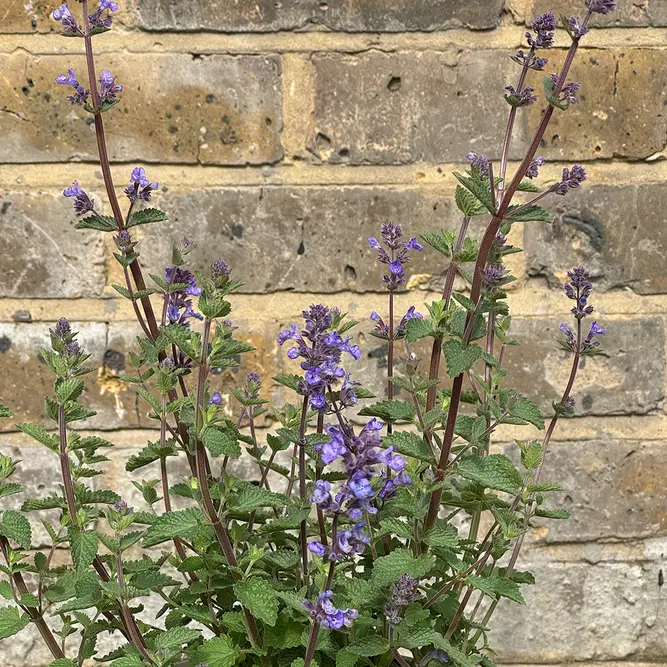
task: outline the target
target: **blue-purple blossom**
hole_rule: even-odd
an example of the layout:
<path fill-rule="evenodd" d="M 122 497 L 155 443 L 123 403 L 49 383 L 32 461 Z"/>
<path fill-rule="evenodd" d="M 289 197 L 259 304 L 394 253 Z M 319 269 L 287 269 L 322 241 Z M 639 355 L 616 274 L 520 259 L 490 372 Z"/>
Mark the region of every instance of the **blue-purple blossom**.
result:
<path fill-rule="evenodd" d="M 423 251 L 423 245 L 419 243 L 415 237 L 410 238 L 407 242 L 402 240 L 403 231 L 401 226 L 390 223 L 381 225 L 381 234 L 382 244 L 376 237 L 369 237 L 368 242 L 370 247 L 378 251 L 378 262 L 388 265 L 389 273 L 383 277 L 384 286 L 390 291 L 394 291 L 406 283 L 404 266 L 409 260 L 409 251 Z"/>
<path fill-rule="evenodd" d="M 64 196 L 70 198 L 74 198 L 74 209 L 79 216 L 89 212 L 95 212 L 94 205 L 92 201 L 85 191 L 80 186 L 77 181 L 74 181 L 72 186 L 67 188 L 63 192 Z"/>
<path fill-rule="evenodd" d="M 578 99 L 576 95 L 582 84 L 579 82 L 571 82 L 564 85 L 560 90 L 559 97 L 560 102 L 570 104 L 578 104 Z M 551 80 L 555 92 L 559 84 L 559 76 L 556 74 L 551 74 Z"/>
<path fill-rule="evenodd" d="M 548 62 L 548 59 L 536 56 L 532 49 L 527 55 L 523 50 L 519 50 L 511 59 L 523 66 L 538 71 L 542 71 Z"/>
<path fill-rule="evenodd" d="M 209 404 L 214 405 L 220 405 L 222 401 L 222 398 L 220 393 L 219 392 L 215 392 L 210 398 L 209 400 Z"/>
<path fill-rule="evenodd" d="M 73 69 L 68 69 L 68 75 L 61 74 L 56 77 L 56 83 L 63 85 L 68 85 L 73 87 L 75 92 L 71 95 L 68 98 L 72 104 L 79 104 L 83 105 L 87 103 L 90 94 L 90 90 L 81 85 L 76 77 Z"/>
<path fill-rule="evenodd" d="M 569 20 L 569 28 L 571 33 L 574 38 L 578 39 L 584 36 L 589 32 L 589 28 L 584 24 L 580 23 L 579 19 L 573 16 Z"/>
<path fill-rule="evenodd" d="M 592 285 L 589 274 L 584 267 L 576 267 L 567 273 L 570 281 L 564 285 L 564 290 L 568 298 L 576 301 L 576 305 L 570 310 L 576 319 L 581 319 L 592 313 L 594 309 L 593 306 L 588 304 L 587 302 L 592 290 Z"/>
<path fill-rule="evenodd" d="M 76 20 L 71 13 L 68 4 L 64 3 L 60 7 L 53 10 L 51 16 L 54 20 L 59 22 L 62 26 L 63 34 L 68 35 L 81 35 L 82 32 Z"/>
<path fill-rule="evenodd" d="M 597 348 L 601 345 L 600 341 L 596 340 L 595 337 L 600 335 L 604 335 L 606 332 L 605 328 L 601 327 L 594 321 L 591 325 L 589 332 L 586 338 L 583 342 L 582 346 L 582 350 L 592 350 Z"/>
<path fill-rule="evenodd" d="M 510 277 L 506 268 L 501 264 L 491 264 L 482 269 L 482 278 L 484 287 L 491 292 L 497 289 L 510 281 Z"/>
<path fill-rule="evenodd" d="M 406 328 L 407 322 L 411 319 L 423 319 L 423 317 L 420 313 L 416 311 L 414 306 L 411 306 L 406 313 L 401 319 L 395 330 L 394 335 L 395 339 L 399 339 L 404 337 L 406 333 Z M 388 339 L 390 334 L 390 327 L 375 310 L 370 314 L 370 319 L 376 323 L 375 330 L 375 335 L 380 338 Z"/>
<path fill-rule="evenodd" d="M 89 23 L 91 30 L 95 30 L 99 31 L 108 30 L 112 24 L 112 18 L 110 13 L 117 11 L 119 7 L 118 3 L 111 0 L 100 0 L 99 6 L 97 10 L 89 15 Z"/>
<path fill-rule="evenodd" d="M 548 12 L 534 19 L 530 27 L 535 34 L 534 35 L 530 32 L 525 33 L 529 46 L 537 48 L 547 48 L 553 46 L 553 34 L 556 28 L 556 18 L 553 12 Z"/>
<path fill-rule="evenodd" d="M 478 154 L 473 152 L 468 152 L 467 158 L 470 162 L 472 168 L 477 170 L 481 176 L 488 177 L 489 169 L 489 162 L 486 156 L 482 154 Z"/>
<path fill-rule="evenodd" d="M 167 317 L 170 324 L 178 324 L 184 326 L 189 326 L 188 320 L 194 318 L 199 319 L 203 319 L 202 315 L 194 311 L 190 296 L 199 296 L 202 291 L 200 287 L 198 287 L 194 273 L 188 269 L 177 267 L 169 267 L 165 269 L 166 282 L 170 287 L 179 286 L 179 288 L 174 291 L 167 292 L 164 296 L 168 303 L 167 308 Z"/>
<path fill-rule="evenodd" d="M 539 174 L 539 168 L 544 164 L 544 158 L 540 157 L 532 160 L 526 173 L 526 177 L 530 179 L 536 178 Z"/>
<path fill-rule="evenodd" d="M 427 654 L 419 663 L 420 667 L 427 667 L 431 661 L 436 661 L 442 663 L 449 663 L 450 659 L 448 655 L 444 650 L 438 649 Z"/>
<path fill-rule="evenodd" d="M 595 13 L 606 14 L 613 12 L 617 9 L 617 4 L 616 0 L 586 0 L 586 5 L 591 11 Z"/>
<path fill-rule="evenodd" d="M 565 195 L 572 190 L 579 188 L 581 184 L 586 180 L 586 173 L 584 168 L 580 165 L 575 165 L 570 169 L 564 168 L 562 175 L 562 180 L 551 187 L 551 191 L 558 195 Z"/>
<path fill-rule="evenodd" d="M 116 85 L 116 80 L 109 70 L 104 70 L 99 78 L 100 86 L 100 103 L 102 106 L 115 104 L 118 101 L 117 94 L 123 92 L 124 86 L 120 84 Z"/>
<path fill-rule="evenodd" d="M 149 201 L 151 198 L 152 191 L 156 190 L 159 186 L 158 182 L 149 182 L 146 176 L 144 168 L 134 168 L 131 174 L 129 186 L 124 191 L 130 202 L 135 203 L 139 200 Z"/>
<path fill-rule="evenodd" d="M 358 611 L 354 609 L 339 609 L 335 607 L 331 601 L 334 592 L 330 590 L 326 590 L 319 594 L 316 606 L 309 600 L 304 600 L 303 604 L 308 610 L 312 619 L 322 627 L 327 629 L 338 630 L 344 627 L 351 627 L 358 615 Z"/>
<path fill-rule="evenodd" d="M 531 87 L 527 87 L 519 91 L 515 90 L 513 86 L 509 85 L 504 88 L 508 92 L 504 96 L 507 102 L 513 107 L 520 107 L 532 105 L 537 101 L 538 97 L 533 94 L 535 89 Z"/>
<path fill-rule="evenodd" d="M 388 622 L 393 625 L 399 623 L 402 619 L 400 615 L 401 610 L 418 599 L 419 595 L 417 588 L 419 581 L 407 574 L 402 574 L 393 586 L 391 603 L 385 605 L 384 610 L 384 614 Z"/>
<path fill-rule="evenodd" d="M 121 229 L 118 233 L 114 238 L 114 241 L 119 250 L 124 254 L 131 252 L 135 245 L 132 239 L 130 231 L 126 229 Z"/>
<path fill-rule="evenodd" d="M 254 371 L 251 371 L 247 373 L 244 385 L 244 393 L 247 398 L 256 398 L 259 394 L 262 384 L 261 378 L 258 373 Z"/>
<path fill-rule="evenodd" d="M 225 279 L 229 277 L 230 273 L 229 267 L 223 258 L 218 258 L 213 262 L 211 267 L 212 273 L 214 280 Z"/>
<path fill-rule="evenodd" d="M 306 324 L 300 333 L 295 324 L 279 334 L 278 341 L 281 346 L 290 339 L 296 344 L 288 349 L 287 356 L 292 360 L 302 357 L 301 367 L 305 372 L 304 379 L 298 383 L 297 390 L 302 396 L 308 396 L 312 409 L 321 410 L 328 406 L 326 395 L 333 385 L 348 377 L 344 369 L 339 365 L 344 352 L 350 355 L 356 361 L 362 356 L 359 347 L 351 343 L 350 337 L 344 338 L 336 331 L 331 329 L 335 312 L 321 304 L 311 306 L 310 310 L 301 312 Z M 351 384 L 345 388 L 351 390 Z"/>

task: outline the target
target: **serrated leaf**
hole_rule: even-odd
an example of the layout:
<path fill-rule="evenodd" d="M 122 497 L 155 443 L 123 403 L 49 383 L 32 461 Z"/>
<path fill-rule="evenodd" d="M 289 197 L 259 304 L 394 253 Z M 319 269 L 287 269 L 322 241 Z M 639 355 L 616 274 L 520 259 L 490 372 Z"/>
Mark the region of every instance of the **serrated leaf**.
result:
<path fill-rule="evenodd" d="M 89 216 L 75 223 L 75 229 L 91 229 L 106 232 L 113 232 L 117 231 L 117 224 L 115 218 L 108 216 Z"/>
<path fill-rule="evenodd" d="M 411 650 L 431 645 L 438 646 L 442 636 L 435 629 L 428 627 L 413 627 L 413 628 L 400 629 L 398 642 L 400 646 Z"/>
<path fill-rule="evenodd" d="M 168 219 L 168 216 L 161 210 L 154 208 L 147 208 L 133 212 L 126 226 L 129 228 L 135 226 L 147 224 L 164 221 Z"/>
<path fill-rule="evenodd" d="M 246 581 L 238 583 L 234 585 L 234 592 L 239 602 L 254 616 L 268 625 L 273 627 L 277 620 L 279 604 L 276 594 L 272 586 L 268 581 L 255 577 Z"/>
<path fill-rule="evenodd" d="M 483 357 L 484 351 L 479 345 L 474 344 L 470 344 L 464 349 L 459 341 L 451 339 L 445 342 L 443 346 L 443 350 L 447 365 L 447 372 L 450 378 L 456 378 L 462 373 L 470 369 L 477 361 Z"/>
<path fill-rule="evenodd" d="M 432 322 L 430 320 L 413 317 L 408 320 L 405 326 L 406 336 L 407 343 L 414 343 L 418 340 L 433 335 L 434 331 Z"/>
<path fill-rule="evenodd" d="M 181 626 L 172 628 L 158 635 L 154 643 L 158 649 L 166 650 L 181 646 L 195 640 L 200 637 L 201 632 L 195 629 Z"/>
<path fill-rule="evenodd" d="M 8 581 L 2 580 L 0 583 L 0 596 L 5 599 L 9 600 L 13 599 L 13 595 L 11 587 Z"/>
<path fill-rule="evenodd" d="M 228 456 L 231 458 L 236 459 L 241 456 L 241 448 L 236 438 L 227 432 L 211 427 L 204 432 L 203 441 L 205 445 L 209 450 L 213 456 Z"/>
<path fill-rule="evenodd" d="M 346 651 L 357 656 L 370 657 L 381 655 L 389 650 L 389 641 L 380 635 L 369 635 L 357 639 L 346 647 Z"/>
<path fill-rule="evenodd" d="M 503 577 L 493 576 L 486 577 L 475 575 L 469 575 L 466 582 L 476 589 L 479 590 L 492 597 L 506 597 L 520 604 L 525 605 L 525 600 L 517 583 Z"/>
<path fill-rule="evenodd" d="M 2 521 L 0 524 L 0 534 L 15 541 L 24 549 L 29 549 L 31 545 L 32 533 L 29 521 L 21 514 L 15 510 L 6 510 L 3 514 Z"/>
<path fill-rule="evenodd" d="M 476 199 L 485 207 L 488 212 L 493 213 L 493 202 L 491 194 L 490 182 L 455 172 L 452 173 L 462 185 L 473 194 Z"/>
<path fill-rule="evenodd" d="M 0 499 L 12 495 L 14 495 L 23 491 L 24 489 L 22 485 L 15 483 L 0 483 Z"/>
<path fill-rule="evenodd" d="M 358 663 L 359 657 L 353 653 L 349 652 L 346 648 L 336 654 L 336 667 L 354 667 Z"/>
<path fill-rule="evenodd" d="M 422 240 L 434 249 L 447 257 L 451 257 L 453 248 L 456 238 L 456 232 L 452 229 L 446 229 L 436 233 L 432 232 L 425 232 L 419 235 Z"/>
<path fill-rule="evenodd" d="M 458 536 L 458 532 L 455 526 L 450 524 L 438 524 L 424 536 L 424 541 L 431 546 L 444 548 L 452 550 L 456 550 L 459 545 Z"/>
<path fill-rule="evenodd" d="M 568 519 L 572 516 L 569 511 L 564 509 L 553 509 L 539 508 L 535 510 L 535 515 L 545 518 L 549 518 L 553 519 L 564 520 Z"/>
<path fill-rule="evenodd" d="M 536 184 L 529 180 L 524 180 L 519 184 L 518 189 L 519 191 L 539 193 L 541 190 Z"/>
<path fill-rule="evenodd" d="M 389 517 L 381 519 L 379 535 L 389 534 L 393 536 L 409 539 L 414 538 L 414 532 L 412 527 L 406 522 L 396 518 Z"/>
<path fill-rule="evenodd" d="M 46 446 L 51 450 L 55 452 L 59 452 L 59 441 L 56 436 L 46 431 L 43 427 L 34 424 L 20 423 L 16 425 L 20 430 L 42 444 Z"/>
<path fill-rule="evenodd" d="M 386 422 L 411 421 L 415 418 L 415 411 L 413 406 L 405 401 L 393 399 L 379 402 L 364 408 L 359 412 L 359 416 L 366 416 L 377 417 Z"/>
<path fill-rule="evenodd" d="M 487 488 L 493 489 L 516 495 L 520 492 L 522 483 L 522 476 L 509 458 L 501 454 L 494 454 L 486 456 L 467 456 L 460 461 L 457 467 L 457 472 L 465 478 L 476 482 Z"/>
<path fill-rule="evenodd" d="M 49 667 L 76 667 L 76 663 L 73 660 L 65 658 L 59 658 L 49 664 Z"/>
<path fill-rule="evenodd" d="M 1 404 L 0 405 L 0 418 L 10 418 L 14 416 L 14 412 L 5 406 Z"/>
<path fill-rule="evenodd" d="M 0 640 L 8 638 L 15 635 L 23 629 L 29 624 L 30 620 L 28 614 L 22 614 L 17 607 L 11 606 L 9 607 L 0 608 Z"/>
<path fill-rule="evenodd" d="M 387 446 L 392 446 L 399 453 L 425 462 L 434 463 L 434 460 L 429 451 L 428 446 L 424 439 L 417 434 L 405 431 L 399 431 L 383 438 L 383 444 Z"/>
<path fill-rule="evenodd" d="M 247 484 L 241 490 L 230 502 L 230 509 L 235 512 L 240 513 L 250 512 L 261 507 L 284 507 L 287 503 L 287 498 L 282 494 L 274 493 L 267 490 L 251 484 Z"/>
<path fill-rule="evenodd" d="M 274 381 L 295 391 L 297 390 L 297 386 L 300 380 L 302 379 L 301 376 L 294 374 L 280 374 L 272 378 Z"/>
<path fill-rule="evenodd" d="M 455 193 L 455 201 L 457 206 L 462 213 L 467 216 L 474 216 L 487 213 L 486 209 L 470 191 L 460 185 L 457 185 Z"/>
<path fill-rule="evenodd" d="M 98 551 L 98 537 L 96 533 L 89 531 L 83 532 L 77 529 L 70 530 L 70 542 L 72 557 L 77 570 L 80 572 L 89 567 L 94 561 Z"/>
<path fill-rule="evenodd" d="M 68 379 L 56 382 L 55 388 L 55 392 L 59 399 L 63 402 L 76 400 L 81 394 L 84 388 L 84 381 L 78 378 L 70 378 Z"/>
<path fill-rule="evenodd" d="M 519 206 L 509 208 L 506 214 L 506 220 L 512 222 L 530 222 L 534 221 L 552 223 L 552 216 L 547 210 L 537 205 Z M 512 210 L 516 211 L 514 214 Z"/>
<path fill-rule="evenodd" d="M 373 569 L 371 577 L 371 582 L 376 586 L 386 586 L 394 582 L 403 574 L 408 574 L 416 579 L 420 579 L 426 576 L 434 566 L 436 562 L 435 556 L 431 554 L 424 554 L 416 558 L 408 549 L 402 548 L 396 550 L 389 554 L 378 558 L 374 563 Z"/>
<path fill-rule="evenodd" d="M 186 538 L 191 532 L 197 529 L 204 521 L 204 516 L 201 511 L 195 508 L 189 508 L 185 510 L 169 512 L 162 515 L 148 528 L 144 537 L 143 543 L 145 547 L 151 547 L 179 536 Z"/>
<path fill-rule="evenodd" d="M 511 408 L 510 412 L 511 416 L 522 420 L 535 426 L 540 430 L 544 429 L 545 424 L 544 417 L 537 405 L 525 397 L 521 396 L 519 402 Z"/>

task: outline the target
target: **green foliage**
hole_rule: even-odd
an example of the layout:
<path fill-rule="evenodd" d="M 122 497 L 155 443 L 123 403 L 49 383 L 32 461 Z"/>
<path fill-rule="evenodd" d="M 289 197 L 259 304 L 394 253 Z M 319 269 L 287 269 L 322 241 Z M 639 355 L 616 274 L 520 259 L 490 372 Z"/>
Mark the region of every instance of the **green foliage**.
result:
<path fill-rule="evenodd" d="M 29 624 L 30 620 L 28 615 L 20 612 L 19 608 L 15 606 L 6 607 L 0 608 L 0 639 L 6 639 L 17 634 Z"/>
<path fill-rule="evenodd" d="M 462 459 L 458 465 L 457 472 L 463 477 L 478 483 L 487 488 L 497 490 L 516 495 L 520 492 L 522 481 L 522 476 L 508 457 L 500 454 L 494 454 L 482 457 L 471 455 Z"/>
<path fill-rule="evenodd" d="M 234 585 L 234 592 L 239 602 L 253 614 L 257 618 L 269 626 L 275 625 L 277 620 L 279 604 L 276 594 L 271 584 L 267 580 L 256 578 L 252 578 L 246 581 L 238 583 Z"/>

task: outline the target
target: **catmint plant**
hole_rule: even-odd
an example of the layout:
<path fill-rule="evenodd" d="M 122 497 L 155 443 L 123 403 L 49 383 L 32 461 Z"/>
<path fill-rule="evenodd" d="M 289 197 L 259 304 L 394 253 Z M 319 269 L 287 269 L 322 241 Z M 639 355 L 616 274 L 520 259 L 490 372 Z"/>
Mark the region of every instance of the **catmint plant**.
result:
<path fill-rule="evenodd" d="M 124 283 L 112 287 L 131 303 L 142 333 L 129 359 L 133 369 L 122 379 L 133 386 L 155 426 L 153 439 L 126 461 L 125 468 L 142 501 L 138 507 L 92 481 L 104 471 L 111 442 L 98 436 L 83 436 L 72 427 L 93 415 L 82 400 L 88 355 L 66 317 L 56 323 L 40 356 L 54 376 L 53 392 L 44 401 L 51 429 L 24 422 L 16 426 L 47 449 L 60 473 L 59 491 L 45 497 L 25 499 L 20 509 L 3 508 L 0 515 L 1 593 L 8 603 L 0 609 L 0 639 L 8 639 L 33 623 L 54 659 L 50 667 L 81 667 L 90 660 L 113 667 L 231 667 L 235 665 L 349 667 L 367 664 L 422 667 L 452 663 L 458 667 L 493 666 L 491 619 L 502 598 L 524 605 L 522 587 L 534 583 L 533 575 L 516 569 L 526 533 L 542 518 L 565 519 L 568 513 L 554 505 L 558 483 L 542 479 L 550 443 L 559 420 L 575 414 L 574 386 L 583 357 L 599 353 L 605 328 L 593 319 L 592 282 L 584 266 L 571 269 L 564 287 L 563 312 L 574 302 L 558 339 L 570 368 L 568 381 L 547 420 L 532 399 L 512 389 L 505 362 L 514 344 L 506 288 L 514 280 L 504 258 L 521 250 L 507 241 L 514 224 L 550 222 L 542 203 L 583 186 L 587 174 L 580 164 L 565 168 L 559 181 L 542 189 L 538 183 L 545 159 L 536 155 L 552 117 L 578 102 L 580 84 L 567 77 L 592 16 L 615 10 L 612 0 L 585 0 L 585 14 L 562 21 L 572 41 L 561 71 L 549 74 L 546 50 L 553 45 L 556 20 L 551 12 L 535 18 L 526 34 L 527 47 L 511 57 L 518 66 L 517 80 L 497 85 L 509 108 L 500 158 L 470 152 L 465 172 L 456 172 L 455 202 L 463 217 L 458 228 L 407 236 L 401 226 L 388 221 L 369 242 L 383 268 L 381 282 L 388 296 L 362 325 L 332 305 L 312 304 L 276 338 L 293 371 L 271 379 L 291 396 L 283 405 L 269 405 L 270 380 L 250 369 L 239 388 L 218 386 L 210 370 L 238 366 L 240 356 L 253 349 L 240 338 L 232 310 L 241 281 L 222 256 L 206 269 L 189 265 L 194 239 L 178 241 L 164 269 L 145 278 L 134 227 L 164 222 L 167 214 L 152 205 L 159 186 L 141 166 L 124 176 L 126 201 L 117 197 L 106 145 L 105 120 L 124 91 L 109 69 L 97 75 L 92 38 L 111 29 L 118 2 L 81 0 L 52 10 L 64 36 L 82 39 L 86 57 L 86 80 L 70 69 L 55 80 L 69 89 L 69 101 L 93 116 L 107 202 L 93 201 L 76 179 L 62 194 L 72 201 L 78 229 L 111 234 Z M 406 263 L 426 246 L 444 257 L 444 288 L 439 300 L 396 314 L 395 294 L 406 288 Z M 387 344 L 386 396 L 378 399 L 364 386 L 366 379 L 356 367 L 362 353 L 351 332 L 360 326 Z M 541 100 L 545 106 L 538 126 L 514 175 L 508 175 L 508 158 L 518 113 Z M 526 439 L 517 441 L 515 459 L 491 451 L 493 437 L 503 423 L 528 427 Z M 21 462 L 0 454 L 0 498 L 24 492 L 14 477 Z M 49 538 L 34 550 L 30 514 L 40 518 Z M 230 461 L 243 458 L 253 463 L 251 478 L 234 475 Z M 467 233 L 475 216 L 487 216 L 481 240 Z M 174 479 L 170 462 L 181 457 L 187 473 Z M 432 350 L 427 364 L 417 356 L 426 343 Z M 142 614 L 149 601 L 160 608 L 155 615 Z M 270 430 L 259 428 L 259 416 L 274 423 Z M 0 406 L 0 417 L 11 418 L 11 410 Z"/>

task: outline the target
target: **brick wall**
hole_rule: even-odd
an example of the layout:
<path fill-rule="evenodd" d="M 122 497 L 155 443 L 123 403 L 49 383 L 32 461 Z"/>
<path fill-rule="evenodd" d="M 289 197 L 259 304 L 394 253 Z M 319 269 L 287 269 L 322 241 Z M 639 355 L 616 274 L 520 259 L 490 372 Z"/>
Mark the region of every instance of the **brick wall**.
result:
<path fill-rule="evenodd" d="M 572 13 L 576 0 L 132 0 L 115 31 L 96 39 L 99 65 L 109 66 L 127 87 L 119 106 L 106 117 L 116 182 L 122 185 L 134 165 L 143 163 L 162 186 L 158 202 L 171 216 L 155 242 L 140 246 L 144 263 L 153 270 L 167 262 L 171 240 L 187 234 L 199 241 L 195 262 L 201 265 L 222 253 L 246 282 L 234 319 L 258 350 L 247 363 L 267 377 L 287 367 L 274 339 L 279 328 L 297 317 L 302 306 L 323 298 L 363 320 L 378 304 L 379 272 L 364 239 L 389 219 L 414 232 L 457 224 L 451 172 L 471 148 L 498 157 L 507 109 L 500 95 L 516 71 L 506 56 L 519 46 L 524 20 L 550 8 Z M 504 662 L 517 664 L 620 661 L 667 664 L 667 627 L 657 574 L 667 563 L 665 352 L 667 217 L 666 162 L 667 0 L 620 0 L 618 13 L 596 24 L 574 66 L 573 78 L 584 82 L 580 106 L 557 116 L 542 146 L 546 179 L 555 180 L 564 165 L 584 160 L 591 180 L 578 194 L 549 203 L 557 219 L 550 228 L 534 224 L 514 232 L 513 241 L 527 250 L 512 266 L 519 279 L 511 293 L 516 337 L 527 343 L 508 359 L 518 385 L 548 406 L 565 384 L 563 358 L 553 341 L 569 305 L 558 290 L 567 267 L 584 262 L 595 274 L 600 318 L 608 328 L 604 356 L 587 360 L 576 392 L 580 416 L 558 429 L 546 476 L 564 481 L 573 519 L 534 531 L 524 558 L 539 574 L 526 609 L 508 605 L 494 635 Z M 16 410 L 18 419 L 44 423 L 42 400 L 52 379 L 35 356 L 51 322 L 67 314 L 76 324 L 99 372 L 88 377 L 87 401 L 98 413 L 86 428 L 107 431 L 118 445 L 109 468 L 110 481 L 133 493 L 122 471 L 125 456 L 144 442 L 151 425 L 130 390 L 117 380 L 137 331 L 130 308 L 109 286 L 121 281 L 110 244 L 97 233 L 74 231 L 71 207 L 59 193 L 75 178 L 101 200 L 103 189 L 92 126 L 55 86 L 53 77 L 70 66 L 84 69 L 79 41 L 54 36 L 48 16 L 54 1 L 5 0 L 0 10 L 0 225 L 3 248 L 0 282 L 0 399 Z M 53 460 L 3 423 L 0 443 L 25 461 L 24 481 L 33 494 L 45 493 L 56 485 Z M 402 306 L 435 297 L 444 266 L 431 252 L 411 264 L 410 292 L 399 299 Z M 5 666 L 42 666 L 49 662 L 38 641 L 26 634 L 3 648 Z M 382 348 L 362 334 L 360 371 L 381 392 L 384 361 Z M 520 116 L 512 158 L 516 160 L 538 120 L 538 107 Z M 507 443 L 528 433 L 507 427 L 500 438 Z M 230 371 L 214 380 L 221 389 L 237 379 Z M 551 57 L 560 62 L 565 52 L 559 47 Z"/>

